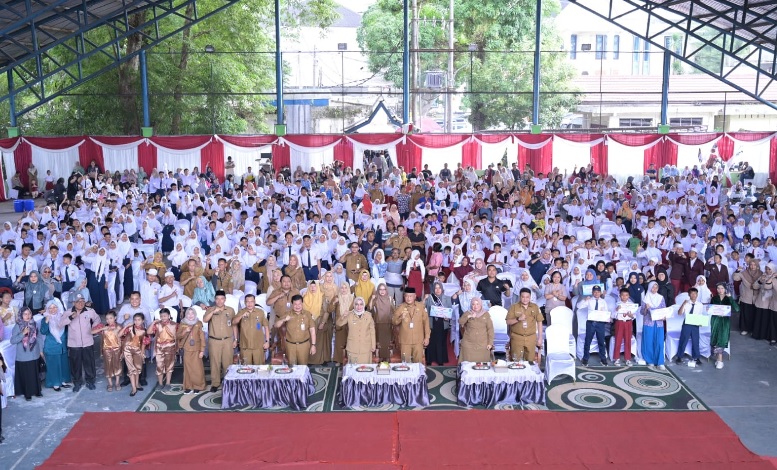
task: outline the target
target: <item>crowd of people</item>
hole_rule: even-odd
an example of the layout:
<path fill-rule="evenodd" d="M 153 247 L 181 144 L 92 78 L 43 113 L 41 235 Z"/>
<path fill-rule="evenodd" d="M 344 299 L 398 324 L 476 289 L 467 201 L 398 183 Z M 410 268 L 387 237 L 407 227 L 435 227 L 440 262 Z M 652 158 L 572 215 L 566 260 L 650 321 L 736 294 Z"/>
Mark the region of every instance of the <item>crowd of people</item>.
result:
<path fill-rule="evenodd" d="M 4 393 L 29 399 L 42 394 L 38 374 L 45 363 L 47 388 L 95 389 L 94 337 L 99 335 L 109 392 L 129 386 L 133 395 L 146 384 L 147 357 L 155 356 L 158 384 L 169 384 L 176 356 L 184 363 L 186 394 L 207 389 L 202 359 L 208 352 L 212 392 L 217 390 L 236 350 L 244 363 L 261 364 L 276 355 L 294 364 L 388 361 L 397 352 L 402 359 L 439 365 L 451 362 L 449 342 L 462 341 L 458 361 L 488 361 L 494 348 L 494 323 L 488 311 L 497 306 L 507 309 L 508 354 L 533 362 L 543 346 L 543 323 L 552 324 L 554 307 L 608 311 L 610 316 L 587 322 L 583 364 L 588 365 L 590 345 L 596 336 L 602 365 L 608 363 L 606 336 L 623 345 L 626 365 L 636 353 L 652 367 L 664 368 L 665 320 L 651 318 L 651 311 L 672 306 L 683 293 L 678 314 L 700 314 L 711 304 L 729 305 L 738 316 L 740 333 L 775 344 L 777 335 L 775 186 L 770 181 L 757 192 L 750 180 L 730 186 L 720 166 L 654 169 L 621 183 L 588 167 L 566 172 L 536 173 L 528 166 L 493 164 L 484 171 L 445 164 L 439 172 L 372 164 L 364 171 L 334 165 L 323 168 L 248 171 L 237 176 L 230 158 L 223 182 L 209 169 L 105 171 L 94 163 L 84 170 L 78 163 L 69 177 L 46 178 L 46 203 L 1 227 L 0 312 L 10 346 L 1 350 L 8 359 Z M 719 368 L 729 340 L 729 317 L 713 317 L 711 345 Z M 700 361 L 698 325 L 684 323 L 677 361 L 682 361 L 686 341 L 693 343 L 691 361 Z M 630 350 L 636 315 L 643 315 L 642 351 Z M 239 295 L 238 307 L 226 305 L 228 296 Z"/>

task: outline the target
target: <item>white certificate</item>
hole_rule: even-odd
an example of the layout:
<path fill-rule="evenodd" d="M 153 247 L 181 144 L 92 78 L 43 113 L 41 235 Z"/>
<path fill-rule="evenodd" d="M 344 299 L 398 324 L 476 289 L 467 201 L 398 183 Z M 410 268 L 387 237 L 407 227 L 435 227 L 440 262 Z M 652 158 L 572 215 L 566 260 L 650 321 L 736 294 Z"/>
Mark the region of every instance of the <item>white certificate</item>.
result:
<path fill-rule="evenodd" d="M 731 307 L 727 305 L 708 305 L 707 308 L 707 312 L 711 315 L 715 316 L 730 317 L 731 315 Z"/>
<path fill-rule="evenodd" d="M 651 317 L 653 321 L 664 320 L 673 316 L 674 316 L 674 311 L 672 307 L 665 307 L 667 308 L 651 309 Z"/>
<path fill-rule="evenodd" d="M 441 307 L 437 306 L 431 306 L 429 313 L 431 317 L 436 317 L 445 319 L 450 320 L 452 316 L 452 308 Z"/>
<path fill-rule="evenodd" d="M 610 312 L 606 310 L 593 310 L 588 313 L 587 320 L 591 321 L 604 322 L 609 322 L 611 317 Z"/>
<path fill-rule="evenodd" d="M 599 286 L 602 292 L 604 293 L 605 291 L 605 286 L 602 284 L 591 284 L 587 285 L 582 285 L 581 287 L 582 295 L 585 296 L 592 296 L 592 291 L 594 286 Z"/>
<path fill-rule="evenodd" d="M 710 326 L 710 316 L 702 314 L 687 314 L 685 319 L 685 323 L 689 325 L 698 326 Z"/>

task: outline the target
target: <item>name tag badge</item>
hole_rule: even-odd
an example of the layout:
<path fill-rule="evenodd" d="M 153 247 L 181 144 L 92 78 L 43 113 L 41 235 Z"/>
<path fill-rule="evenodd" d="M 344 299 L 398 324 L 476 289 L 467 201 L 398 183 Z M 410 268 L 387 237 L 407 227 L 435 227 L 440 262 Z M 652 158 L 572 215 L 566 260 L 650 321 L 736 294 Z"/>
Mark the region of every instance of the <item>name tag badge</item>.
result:
<path fill-rule="evenodd" d="M 189 341 L 189 345 L 192 346 L 196 345 L 195 344 L 195 340 L 191 339 Z"/>
<path fill-rule="evenodd" d="M 288 307 L 289 309 L 291 304 L 287 302 L 286 307 L 287 305 L 287 309 Z"/>
<path fill-rule="evenodd" d="M 414 323 L 412 322 L 409 323 L 409 328 L 412 329 L 414 328 Z"/>
<path fill-rule="evenodd" d="M 262 329 L 262 324 L 259 322 L 257 322 L 256 325 L 256 329 L 261 331 Z"/>
<path fill-rule="evenodd" d="M 299 326 L 301 327 L 301 331 L 305 331 L 305 324 L 303 323 Z"/>
<path fill-rule="evenodd" d="M 523 322 L 523 328 L 528 328 L 528 324 L 527 322 Z"/>

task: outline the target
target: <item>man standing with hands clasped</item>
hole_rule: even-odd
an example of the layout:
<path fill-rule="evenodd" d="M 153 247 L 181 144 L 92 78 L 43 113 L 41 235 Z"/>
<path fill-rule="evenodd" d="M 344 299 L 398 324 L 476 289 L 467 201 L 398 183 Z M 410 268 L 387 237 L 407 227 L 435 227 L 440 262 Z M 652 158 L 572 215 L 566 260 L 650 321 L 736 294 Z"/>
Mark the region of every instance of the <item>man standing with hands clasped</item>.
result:
<path fill-rule="evenodd" d="M 681 366 L 685 353 L 685 349 L 690 338 L 692 349 L 692 360 L 693 362 L 689 361 L 689 367 L 701 366 L 699 340 L 699 325 L 689 325 L 684 321 L 681 332 L 675 363 Z M 689 298 L 682 303 L 678 311 L 679 316 L 686 314 L 704 314 L 704 305 L 698 299 L 698 291 L 695 287 L 688 290 Z"/>
<path fill-rule="evenodd" d="M 208 333 L 209 343 L 208 341 L 211 372 L 211 385 L 210 392 L 215 393 L 221 385 L 221 380 L 226 373 L 229 367 L 233 362 L 233 339 L 231 324 L 231 319 L 236 315 L 232 308 L 225 305 L 226 295 L 222 289 L 215 292 L 215 305 L 207 309 L 202 321 L 209 323 Z"/>
<path fill-rule="evenodd" d="M 60 327 L 68 326 L 68 353 L 74 386 L 73 393 L 80 392 L 85 377 L 86 387 L 90 390 L 95 390 L 96 367 L 94 353 L 94 338 L 91 330 L 100 326 L 100 319 L 94 310 L 85 307 L 85 298 L 79 293 L 75 299 L 73 308 L 67 315 L 63 315 L 59 323 Z"/>
<path fill-rule="evenodd" d="M 537 305 L 531 302 L 531 290 L 523 287 L 520 291 L 520 302 L 512 304 L 505 319 L 509 329 L 511 354 L 514 359 L 523 359 L 533 363 L 536 355 L 535 346 L 542 350 L 543 340 L 543 335 L 542 322 L 544 318 Z"/>
<path fill-rule="evenodd" d="M 307 365 L 311 354 L 315 354 L 316 350 L 315 346 L 316 338 L 316 326 L 314 321 L 310 312 L 303 310 L 303 297 L 298 294 L 291 297 L 291 311 L 281 318 L 276 321 L 275 328 L 281 328 L 285 323 L 286 327 L 286 349 L 287 359 L 291 365 Z"/>
<path fill-rule="evenodd" d="M 398 335 L 401 353 L 404 362 L 409 357 L 412 362 L 425 363 L 424 352 L 424 348 L 428 345 L 431 332 L 428 313 L 425 308 L 423 303 L 416 301 L 416 292 L 414 288 L 406 288 L 404 292 L 404 302 L 395 309 L 393 317 L 393 324 L 400 326 Z"/>

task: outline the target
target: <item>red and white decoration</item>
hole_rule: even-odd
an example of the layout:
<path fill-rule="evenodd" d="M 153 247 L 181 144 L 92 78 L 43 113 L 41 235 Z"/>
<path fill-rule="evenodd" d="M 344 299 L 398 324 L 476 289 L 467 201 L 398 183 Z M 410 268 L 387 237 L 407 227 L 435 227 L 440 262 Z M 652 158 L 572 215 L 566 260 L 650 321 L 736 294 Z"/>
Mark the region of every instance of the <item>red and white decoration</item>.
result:
<path fill-rule="evenodd" d="M 223 178 L 225 157 L 231 156 L 236 163 L 235 174 L 240 176 L 251 166 L 258 167 L 257 161 L 263 153 L 271 153 L 275 170 L 288 166 L 307 170 L 337 161 L 356 169 L 361 167 L 364 150 L 387 150 L 393 162 L 406 170 L 421 169 L 425 163 L 436 173 L 446 162 L 452 170 L 460 164 L 481 169 L 500 161 L 506 153 L 508 164 L 517 162 L 521 171 L 528 162 L 535 172 L 547 173 L 556 166 L 563 172 L 592 163 L 596 172 L 612 174 L 620 181 L 643 174 L 651 162 L 658 168 L 668 164 L 682 168 L 699 164 L 699 150 L 705 163 L 715 143 L 719 154 L 726 162 L 748 161 L 756 170 L 756 184 L 761 187 L 768 177 L 777 177 L 777 133 L 738 133 L 681 134 L 527 134 L 513 133 L 491 134 L 367 134 L 329 135 L 185 136 L 123 137 L 87 136 L 59 137 L 23 137 L 0 140 L 0 145 L 5 171 L 1 178 L 9 185 L 14 171 L 19 171 L 23 183 L 27 185 L 27 168 L 34 162 L 42 181 L 49 169 L 55 178 L 68 176 L 77 161 L 85 168 L 93 159 L 100 168 L 114 171 L 142 167 L 148 174 L 152 169 L 165 170 L 210 166 L 218 177 Z M 0 187 L 0 199 L 5 199 L 5 188 Z"/>

